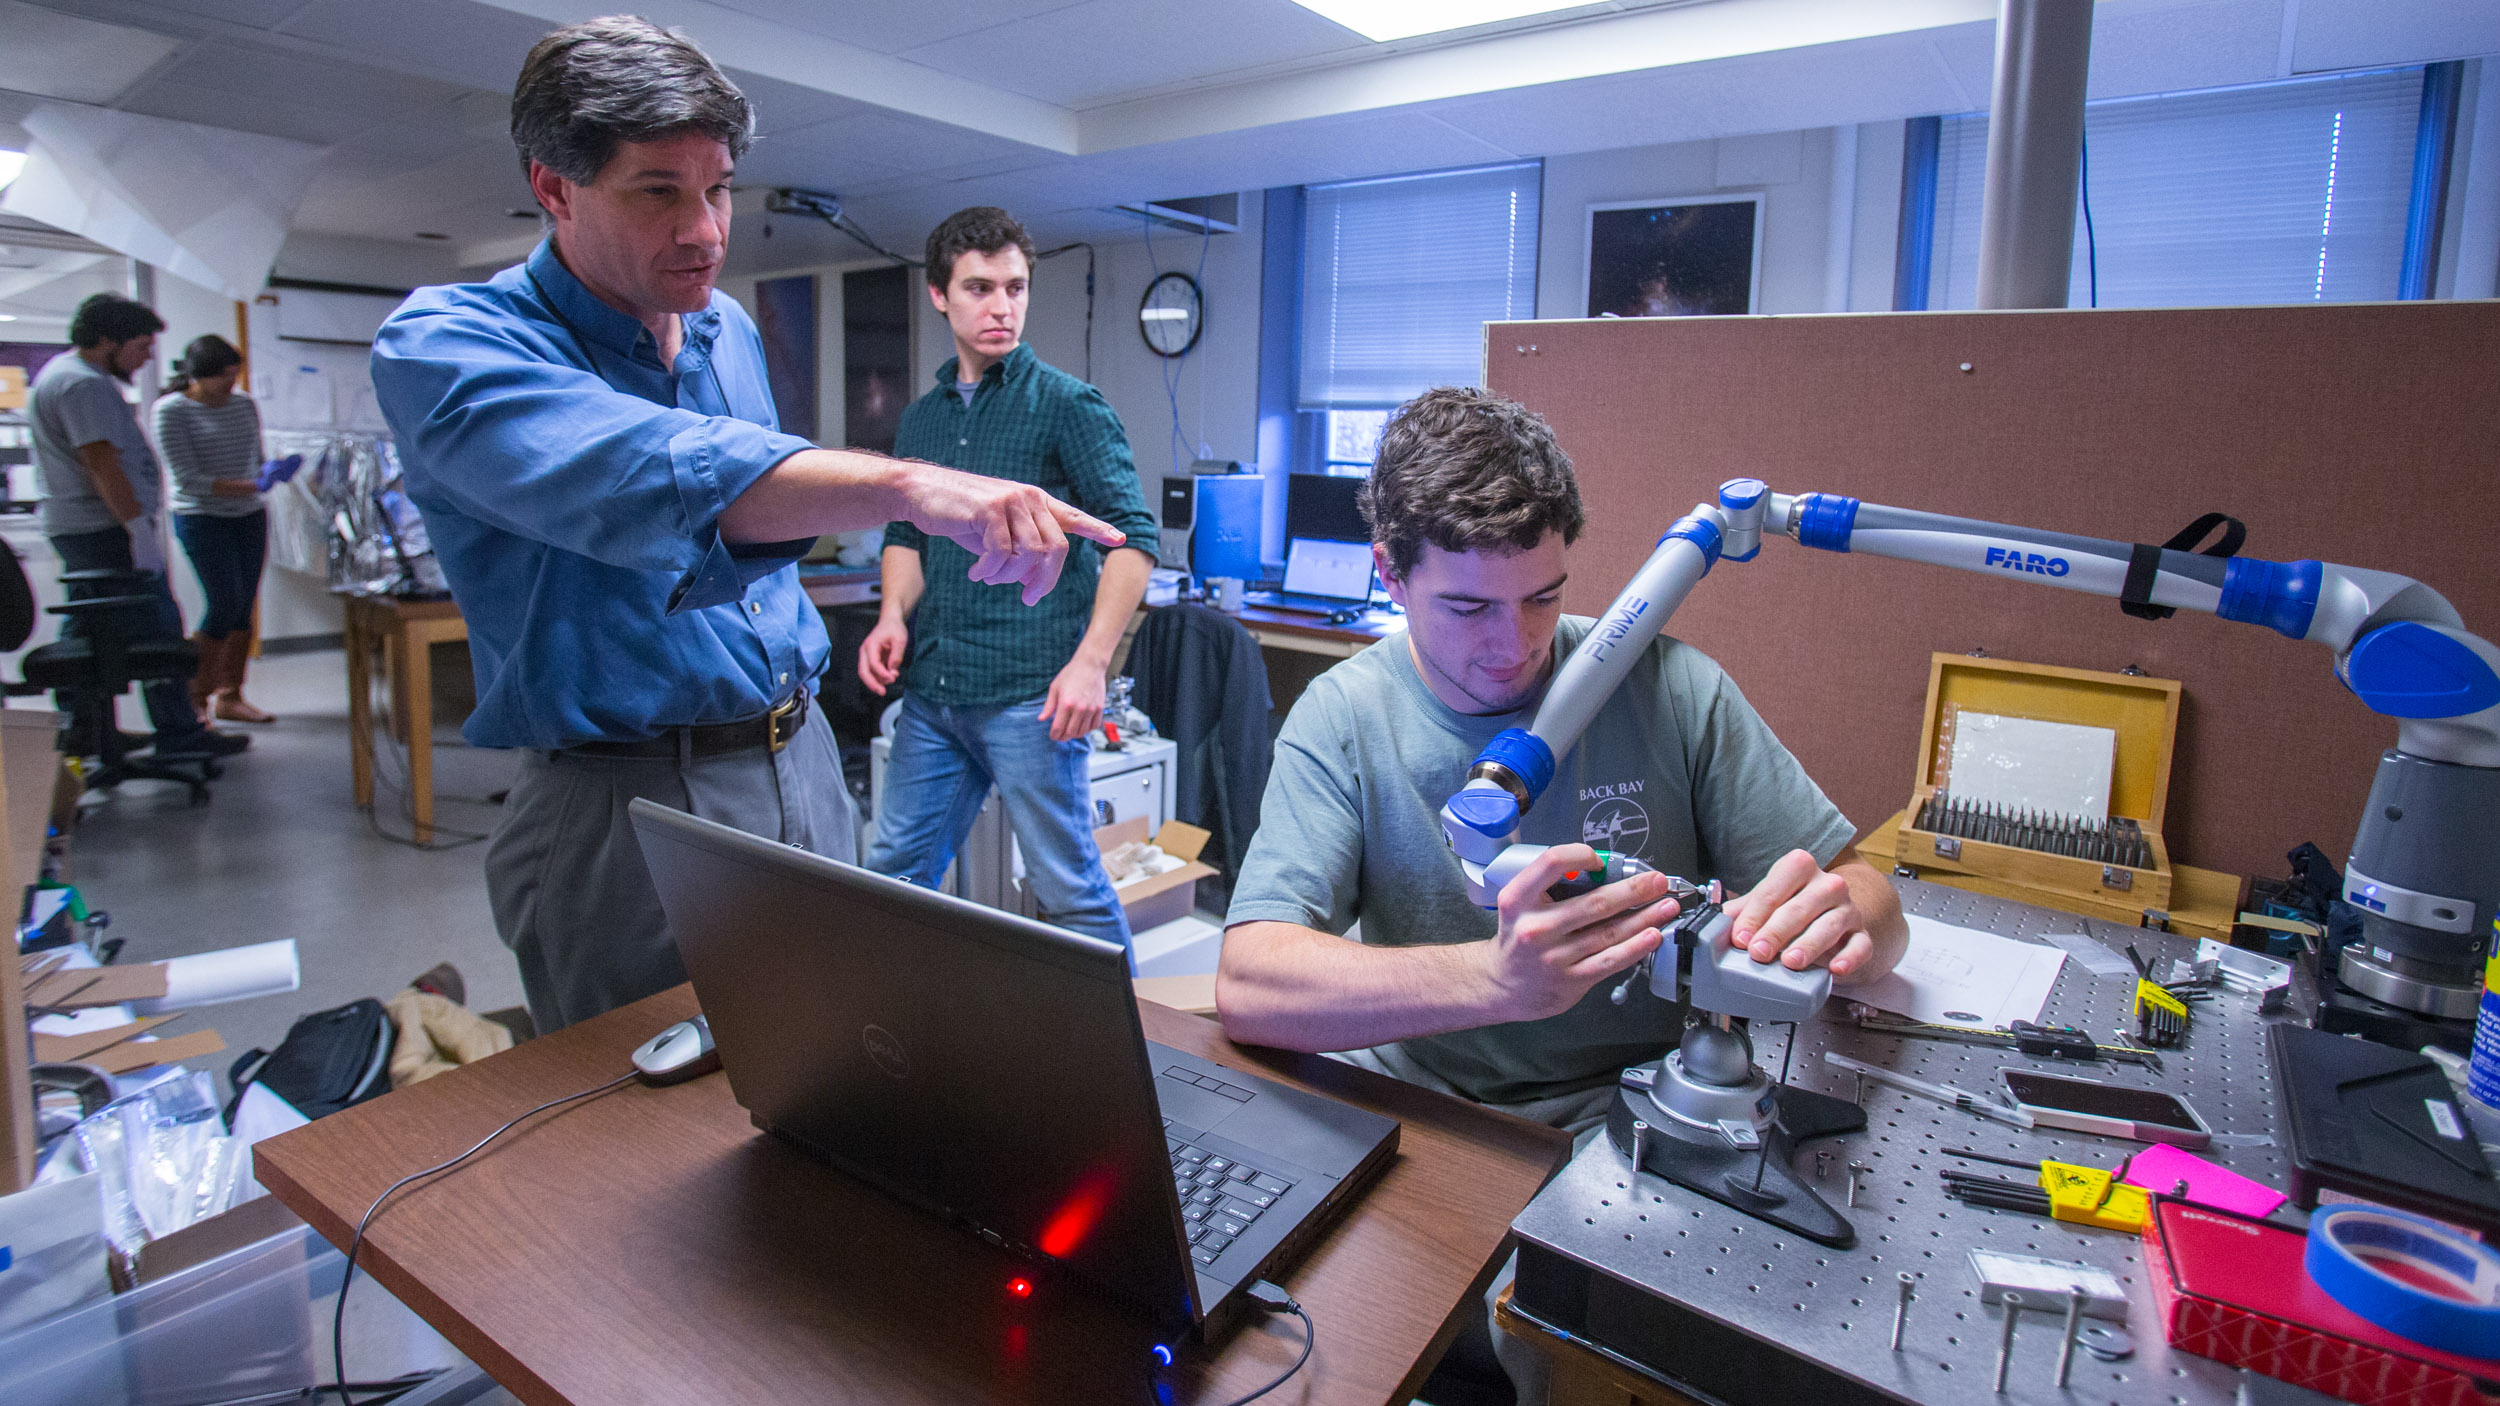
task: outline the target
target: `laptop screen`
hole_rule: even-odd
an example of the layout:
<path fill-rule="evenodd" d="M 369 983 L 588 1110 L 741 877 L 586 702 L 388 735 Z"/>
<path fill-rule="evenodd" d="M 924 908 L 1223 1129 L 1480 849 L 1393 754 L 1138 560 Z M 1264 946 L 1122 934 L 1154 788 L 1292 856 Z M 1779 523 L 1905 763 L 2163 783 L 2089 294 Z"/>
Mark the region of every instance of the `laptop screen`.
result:
<path fill-rule="evenodd" d="M 1298 538 L 1291 540 L 1283 587 L 1287 592 L 1345 599 L 1350 602 L 1368 600 L 1371 591 L 1373 571 L 1372 551 L 1368 543 Z"/>

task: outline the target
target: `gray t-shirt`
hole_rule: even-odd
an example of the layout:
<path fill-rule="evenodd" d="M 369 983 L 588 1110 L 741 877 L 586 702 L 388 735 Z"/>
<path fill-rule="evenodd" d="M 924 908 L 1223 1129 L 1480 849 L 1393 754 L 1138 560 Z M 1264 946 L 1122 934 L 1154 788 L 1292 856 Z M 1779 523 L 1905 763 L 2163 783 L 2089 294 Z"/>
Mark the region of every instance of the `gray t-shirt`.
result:
<path fill-rule="evenodd" d="M 1273 919 L 1341 935 L 1360 918 L 1360 940 L 1377 946 L 1467 942 L 1492 938 L 1497 917 L 1468 903 L 1458 862 L 1441 835 L 1437 813 L 1497 731 L 1533 721 L 1534 705 L 1504 716 L 1468 716 L 1443 705 L 1420 677 L 1405 639 L 1395 637 L 1323 673 L 1296 703 L 1280 735 L 1256 834 L 1234 891 L 1227 924 Z M 1634 855 L 1667 872 L 1744 892 L 1785 853 L 1803 847 L 1826 866 L 1852 842 L 1855 830 L 1760 719 L 1721 668 L 1693 646 L 1663 637 L 1653 643 L 1568 756 L 1521 828 L 1524 843 L 1585 843 Z M 1515 1104 L 1604 1086 L 1631 1064 L 1653 1059 L 1681 1036 L 1683 1009 L 1641 993 L 1616 1007 L 1608 980 L 1560 1016 L 1413 1039 L 1395 1048 L 1407 1060 L 1482 1103 Z M 1557 657 L 1575 647 L 1592 622 L 1567 615 L 1557 631 Z"/>
<path fill-rule="evenodd" d="M 143 514 L 156 514 L 161 498 L 161 472 L 134 412 L 122 396 L 122 382 L 91 365 L 73 350 L 60 353 L 40 370 L 30 389 L 29 420 L 41 502 L 39 522 L 46 535 L 59 536 L 93 532 L 120 525 L 120 519 L 107 507 L 77 456 L 79 446 L 108 441 L 118 450 L 122 467 Z"/>

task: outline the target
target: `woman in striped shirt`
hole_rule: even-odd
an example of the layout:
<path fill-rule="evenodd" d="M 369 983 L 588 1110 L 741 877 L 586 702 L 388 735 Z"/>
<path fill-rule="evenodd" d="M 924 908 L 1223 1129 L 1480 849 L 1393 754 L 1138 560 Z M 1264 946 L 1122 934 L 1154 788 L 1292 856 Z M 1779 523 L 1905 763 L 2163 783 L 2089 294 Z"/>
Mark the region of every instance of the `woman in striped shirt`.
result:
<path fill-rule="evenodd" d="M 201 661 L 191 686 L 191 698 L 203 718 L 254 723 L 273 722 L 272 716 L 246 701 L 242 692 L 253 609 L 265 555 L 267 517 L 259 499 L 258 476 L 262 460 L 261 423 L 253 400 L 234 389 L 243 359 L 233 345 L 212 333 L 189 342 L 177 374 L 153 409 L 158 448 L 171 476 L 173 527 L 203 587 L 207 606 L 195 638 Z"/>

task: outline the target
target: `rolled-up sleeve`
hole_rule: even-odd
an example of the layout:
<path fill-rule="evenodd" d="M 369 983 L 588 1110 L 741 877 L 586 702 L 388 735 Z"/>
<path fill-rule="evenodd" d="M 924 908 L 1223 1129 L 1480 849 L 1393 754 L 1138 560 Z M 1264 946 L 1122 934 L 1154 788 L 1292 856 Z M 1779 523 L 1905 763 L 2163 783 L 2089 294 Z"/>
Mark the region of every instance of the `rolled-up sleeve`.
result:
<path fill-rule="evenodd" d="M 413 501 L 442 503 L 500 530 L 622 568 L 678 572 L 671 613 L 734 601 L 751 581 L 788 562 L 787 543 L 734 551 L 721 538 L 717 519 L 757 479 L 810 442 L 731 416 L 708 416 L 616 390 L 527 323 L 453 308 L 410 305 L 386 322 L 375 344 L 371 370 L 380 406 L 401 448 Z"/>
<path fill-rule="evenodd" d="M 1156 556 L 1159 550 L 1159 526 L 1147 508 L 1125 427 L 1102 393 L 1092 385 L 1084 385 L 1065 405 L 1059 419 L 1057 452 L 1070 479 L 1072 504 L 1126 533 L 1124 545 Z"/>

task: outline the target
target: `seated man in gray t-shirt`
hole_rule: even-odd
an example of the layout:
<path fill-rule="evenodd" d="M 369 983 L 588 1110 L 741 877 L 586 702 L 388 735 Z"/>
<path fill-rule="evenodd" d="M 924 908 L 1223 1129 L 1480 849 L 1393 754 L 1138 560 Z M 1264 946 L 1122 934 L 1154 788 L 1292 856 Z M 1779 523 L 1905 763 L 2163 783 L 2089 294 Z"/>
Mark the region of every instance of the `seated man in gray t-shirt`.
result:
<path fill-rule="evenodd" d="M 1233 894 L 1215 995 L 1228 1036 L 1247 1043 L 1335 1053 L 1409 1080 L 1576 1131 L 1602 1117 L 1621 1068 L 1660 1056 L 1682 1033 L 1682 1008 L 1643 995 L 1616 1007 L 1607 997 L 1615 979 L 1660 943 L 1658 927 L 1676 914 L 1662 874 L 1724 881 L 1737 934 L 1758 960 L 1828 964 L 1840 983 L 1864 983 L 1892 969 L 1908 939 L 1896 892 L 1852 847 L 1854 831 L 1711 659 L 1673 638 L 1659 638 L 1596 717 L 1522 827 L 1522 841 L 1557 846 L 1505 889 L 1497 914 L 1472 907 L 1437 814 L 1496 731 L 1530 723 L 1555 665 L 1592 623 L 1560 612 L 1568 547 L 1584 521 L 1569 462 L 1540 416 L 1485 392 L 1442 388 L 1408 403 L 1387 426 L 1364 502 L 1381 578 L 1408 615 L 1409 631 L 1328 670 L 1296 702 L 1280 736 L 1257 831 Z M 1557 904 L 1544 895 L 1567 872 L 1594 864 L 1593 845 L 1637 856 L 1659 869 Z"/>

